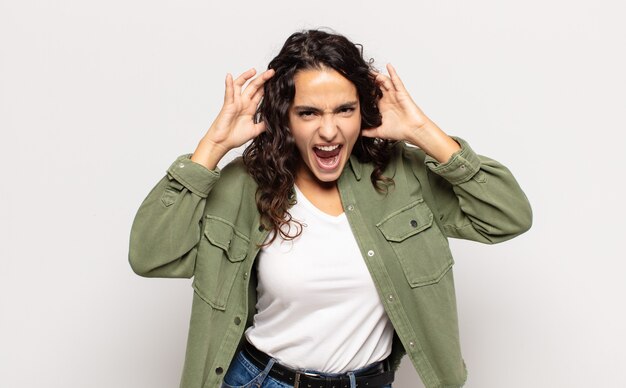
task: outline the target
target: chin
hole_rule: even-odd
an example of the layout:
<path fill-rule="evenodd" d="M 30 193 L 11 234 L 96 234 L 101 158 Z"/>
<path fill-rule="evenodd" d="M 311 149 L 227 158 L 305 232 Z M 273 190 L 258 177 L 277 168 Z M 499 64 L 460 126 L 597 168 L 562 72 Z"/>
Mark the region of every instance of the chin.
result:
<path fill-rule="evenodd" d="M 326 183 L 331 183 L 336 182 L 339 178 L 341 174 L 339 173 L 331 173 L 333 174 L 323 173 L 325 174 L 316 173 L 315 176 L 319 181 Z"/>

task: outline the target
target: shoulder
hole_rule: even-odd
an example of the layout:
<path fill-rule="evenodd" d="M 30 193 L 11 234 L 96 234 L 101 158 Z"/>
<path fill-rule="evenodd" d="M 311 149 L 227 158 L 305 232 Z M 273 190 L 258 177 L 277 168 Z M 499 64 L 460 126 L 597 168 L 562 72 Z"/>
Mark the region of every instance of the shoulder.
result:
<path fill-rule="evenodd" d="M 220 181 L 231 184 L 245 185 L 249 185 L 254 184 L 254 180 L 248 171 L 240 155 L 229 162 L 223 167 L 220 170 Z"/>
<path fill-rule="evenodd" d="M 252 219 L 256 212 L 256 203 L 255 199 L 257 184 L 249 173 L 241 157 L 237 157 L 220 169 L 220 178 L 213 188 L 207 199 L 205 207 L 205 212 L 213 216 L 221 218 L 235 224 L 237 219 L 247 225 L 252 225 Z M 242 230 L 246 230 L 247 226 L 237 225 Z"/>
<path fill-rule="evenodd" d="M 415 146 L 409 144 L 403 141 L 397 141 L 387 150 L 384 156 L 388 161 L 383 172 L 383 176 L 392 177 L 397 176 L 398 173 L 412 174 L 424 172 L 425 165 L 424 163 L 426 155 L 423 150 Z M 361 160 L 361 158 L 353 154 L 350 159 L 353 169 L 358 177 L 364 176 L 369 177 L 375 168 L 375 163 L 371 160 L 367 161 Z"/>
<path fill-rule="evenodd" d="M 230 161 L 220 169 L 220 177 L 212 191 L 211 198 L 213 201 L 238 203 L 243 202 L 254 201 L 256 191 L 258 186 L 256 182 L 249 172 L 243 161 L 243 157 L 239 156 Z"/>
<path fill-rule="evenodd" d="M 387 170 L 390 173 L 396 173 L 400 171 L 404 171 L 410 174 L 411 172 L 415 173 L 425 168 L 425 163 L 424 165 L 426 155 L 422 149 L 402 141 L 397 141 L 390 150 L 391 153 Z"/>
<path fill-rule="evenodd" d="M 420 162 L 422 164 L 424 163 L 426 155 L 424 151 L 418 147 L 403 141 L 396 144 L 397 152 L 401 156 L 403 160 Z"/>

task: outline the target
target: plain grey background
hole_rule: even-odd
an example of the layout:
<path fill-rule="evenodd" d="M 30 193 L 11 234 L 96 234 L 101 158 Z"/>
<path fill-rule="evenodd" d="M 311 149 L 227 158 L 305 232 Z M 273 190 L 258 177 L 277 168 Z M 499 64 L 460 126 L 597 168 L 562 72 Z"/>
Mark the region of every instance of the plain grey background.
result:
<path fill-rule="evenodd" d="M 476 151 L 501 161 L 513 171 L 534 206 L 534 226 L 526 235 L 496 246 L 452 240 L 462 343 L 469 374 L 467 388 L 621 386 L 626 358 L 624 219 L 623 189 L 626 97 L 624 3 L 617 1 L 390 1 L 243 2 L 114 0 L 106 2 L 77 0 L 0 0 L 0 153 L 2 168 L 0 191 L 0 387 L 98 387 L 166 388 L 179 386 L 192 296 L 191 280 L 145 279 L 133 274 L 127 262 L 129 229 L 138 206 L 177 156 L 192 151 L 221 107 L 224 76 L 228 71 L 236 75 L 253 66 L 262 71 L 291 33 L 302 28 L 329 27 L 364 45 L 367 57 L 373 57 L 379 69 L 392 62 L 418 105 L 446 132 L 466 138 Z M 416 373 L 406 357 L 393 387 L 421 387 Z"/>

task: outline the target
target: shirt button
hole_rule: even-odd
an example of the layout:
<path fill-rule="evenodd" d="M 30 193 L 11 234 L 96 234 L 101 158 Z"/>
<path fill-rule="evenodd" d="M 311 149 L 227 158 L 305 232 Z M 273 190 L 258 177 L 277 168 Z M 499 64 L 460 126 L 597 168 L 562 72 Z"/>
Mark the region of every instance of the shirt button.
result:
<path fill-rule="evenodd" d="M 411 220 L 410 223 L 412 227 L 417 227 L 418 224 L 416 220 Z"/>
<path fill-rule="evenodd" d="M 264 230 L 264 226 L 261 224 L 260 226 L 259 224 L 258 231 L 260 231 L 260 232 Z"/>
<path fill-rule="evenodd" d="M 184 168 L 185 166 L 185 164 L 181 162 L 181 163 L 178 164 L 179 169 L 180 168 Z"/>
<path fill-rule="evenodd" d="M 235 325 L 239 325 L 241 322 L 241 321 L 240 317 L 235 317 L 234 320 Z"/>
<path fill-rule="evenodd" d="M 465 165 L 461 165 L 460 168 L 463 170 L 466 168 Z"/>
<path fill-rule="evenodd" d="M 219 367 L 215 369 L 215 372 L 217 375 L 221 375 L 223 372 L 223 368 L 221 367 Z"/>
<path fill-rule="evenodd" d="M 373 250 L 369 250 L 367 253 L 367 255 L 371 257 L 375 255 L 373 254 L 375 254 Z"/>
<path fill-rule="evenodd" d="M 243 277 L 244 280 L 247 279 L 248 275 L 248 272 L 244 272 Z"/>
<path fill-rule="evenodd" d="M 347 208 L 347 210 L 352 211 L 354 210 L 354 206 L 352 205 L 348 205 Z"/>
<path fill-rule="evenodd" d="M 392 301 L 393 301 L 394 298 L 392 294 L 389 294 L 388 297 L 389 300 Z"/>
<path fill-rule="evenodd" d="M 412 341 L 411 342 L 410 340 L 409 345 L 412 349 L 415 345 L 416 344 Z"/>

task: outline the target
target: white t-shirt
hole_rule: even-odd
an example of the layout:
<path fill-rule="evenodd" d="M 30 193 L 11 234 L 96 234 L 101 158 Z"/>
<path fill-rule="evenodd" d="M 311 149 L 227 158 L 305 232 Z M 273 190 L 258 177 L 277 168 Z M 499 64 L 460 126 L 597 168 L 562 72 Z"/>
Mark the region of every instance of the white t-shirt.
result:
<path fill-rule="evenodd" d="M 291 216 L 305 225 L 301 235 L 294 240 L 285 241 L 279 235 L 270 246 L 262 248 L 257 259 L 258 282 L 257 289 L 258 294 L 257 309 L 252 326 L 247 329 L 245 334 L 249 342 L 262 351 L 278 359 L 280 363 L 294 368 L 311 369 L 328 373 L 339 373 L 357 369 L 384 359 L 390 354 L 393 336 L 393 327 L 386 314 L 372 279 L 352 233 L 345 213 L 335 216 L 324 213 L 307 200 L 296 185 L 297 204 L 290 209 Z"/>

